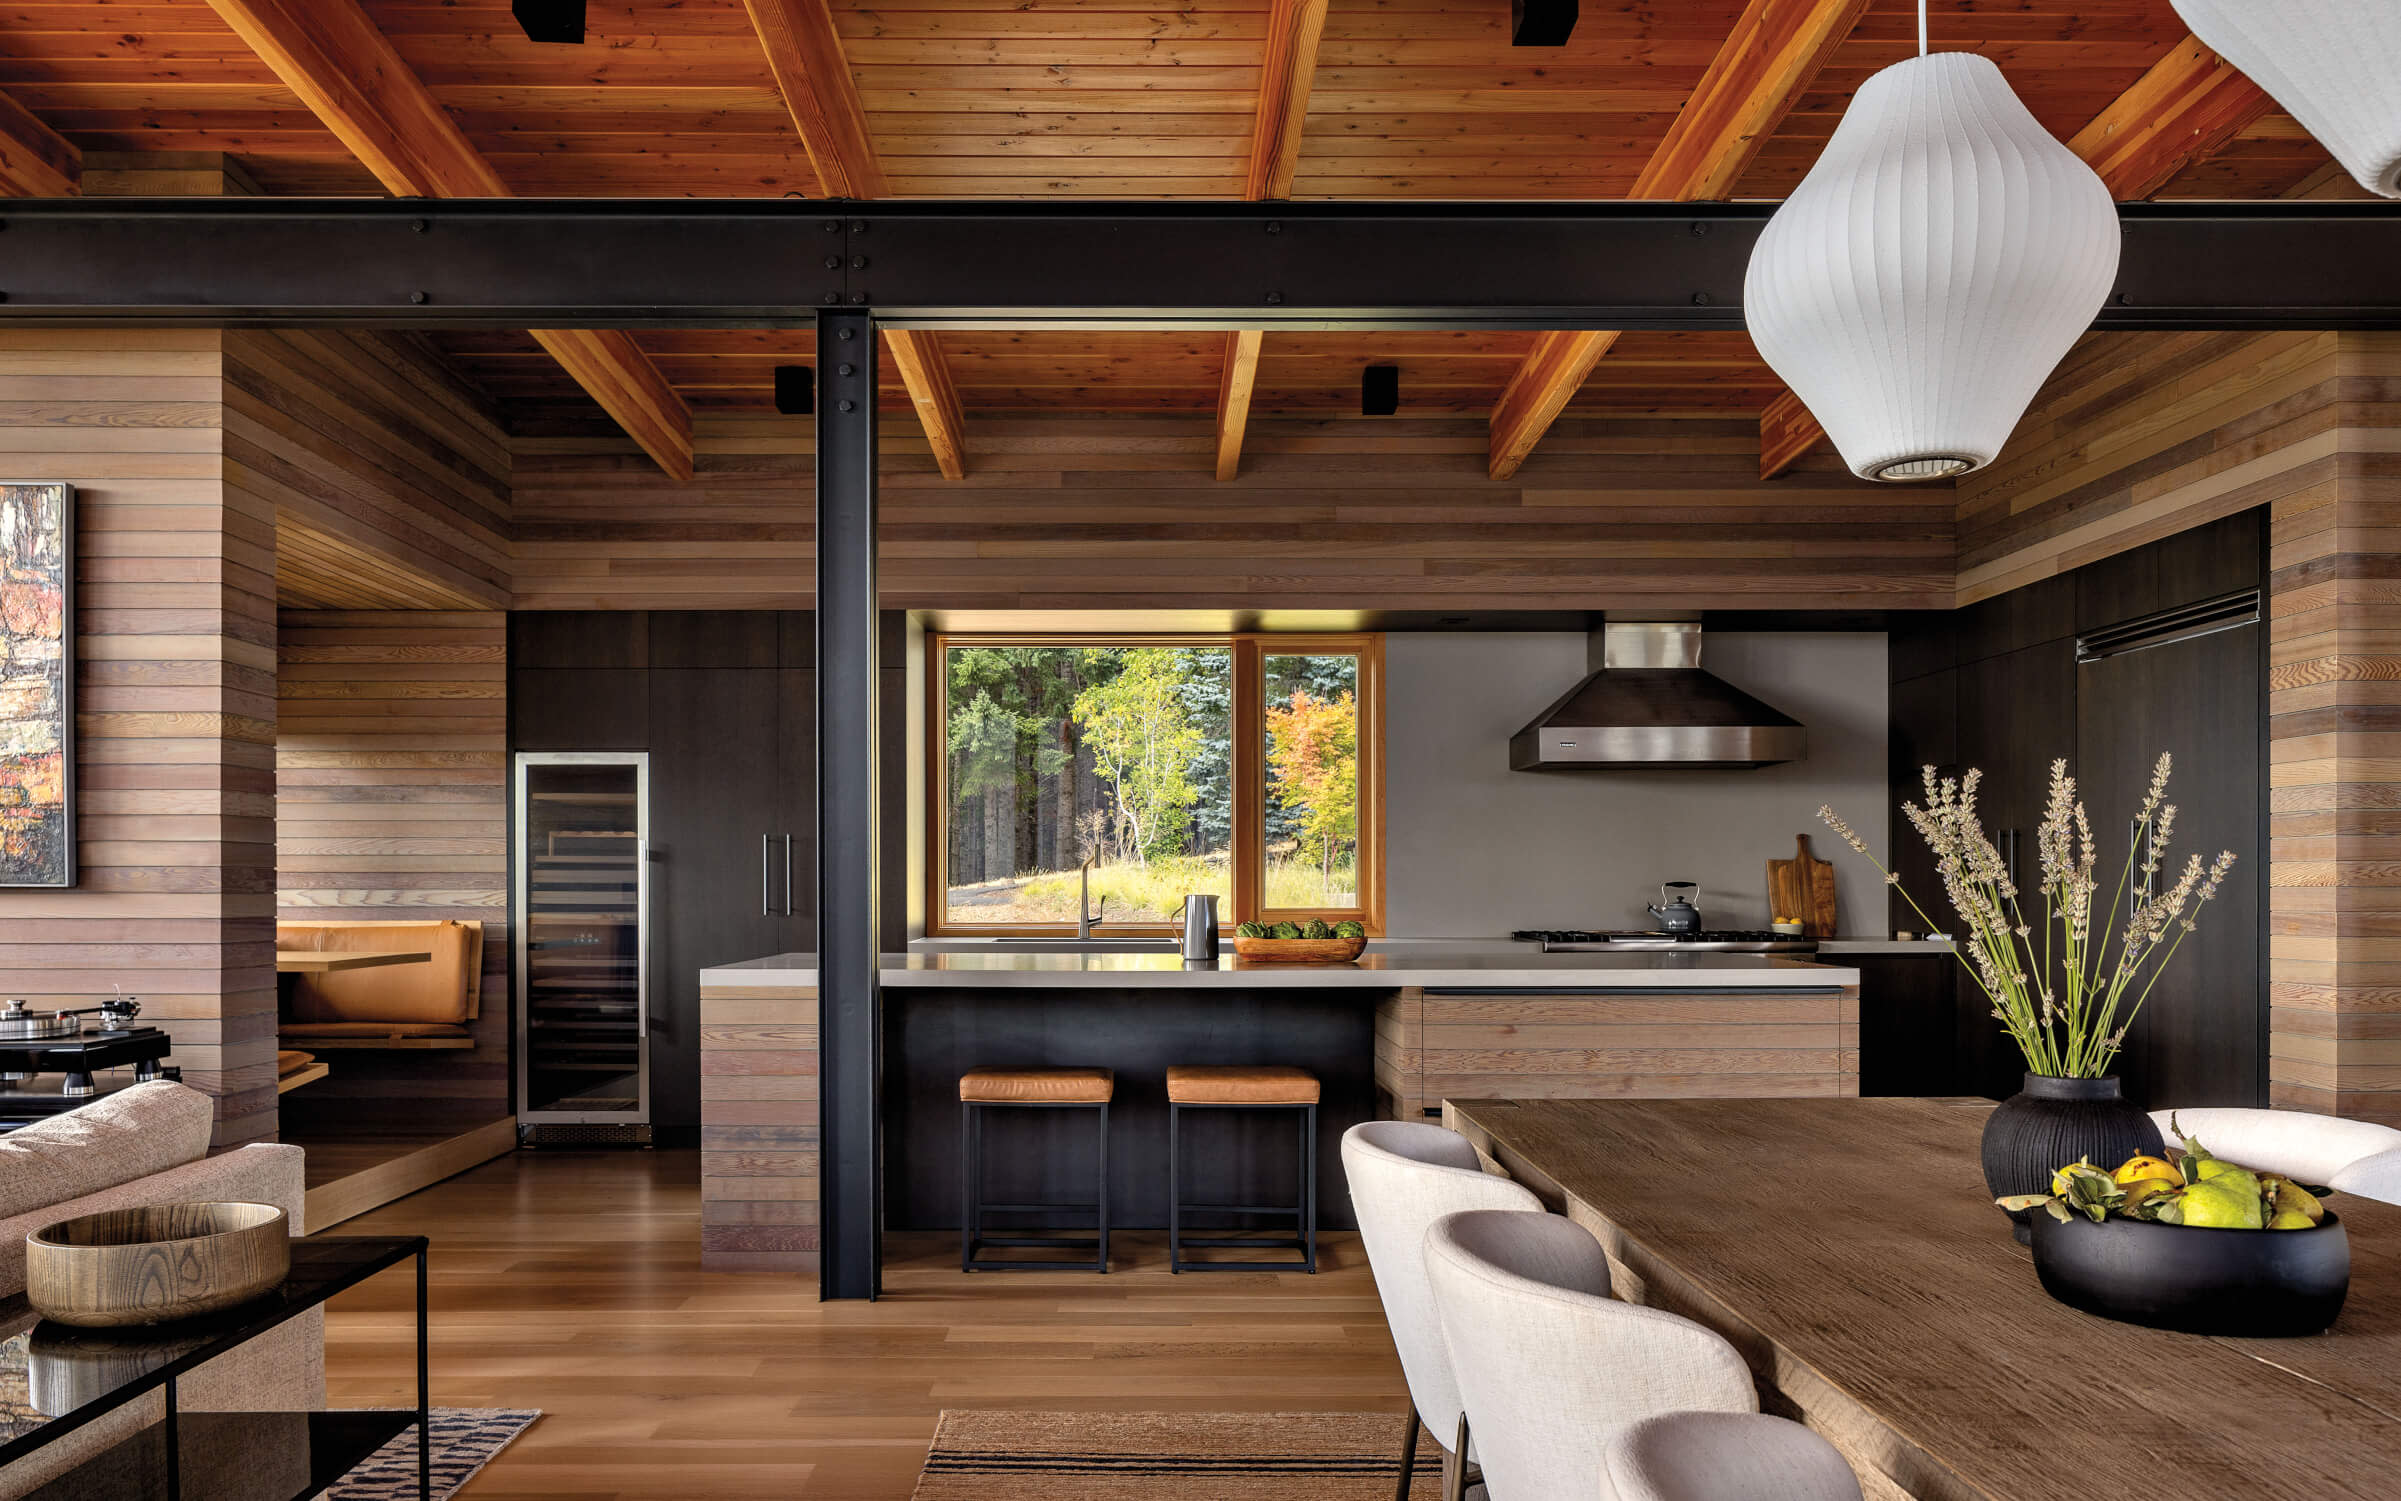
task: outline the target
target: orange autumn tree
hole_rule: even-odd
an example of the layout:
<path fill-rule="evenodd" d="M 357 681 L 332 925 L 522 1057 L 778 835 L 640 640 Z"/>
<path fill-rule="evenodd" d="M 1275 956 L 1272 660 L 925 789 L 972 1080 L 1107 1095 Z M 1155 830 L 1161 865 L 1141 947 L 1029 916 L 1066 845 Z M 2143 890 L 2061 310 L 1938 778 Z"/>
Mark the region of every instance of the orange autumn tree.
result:
<path fill-rule="evenodd" d="M 1270 745 L 1269 760 L 1301 846 L 1314 854 L 1330 890 L 1335 853 L 1351 844 L 1357 825 L 1358 795 L 1357 713 L 1354 694 L 1345 692 L 1326 699 L 1313 696 L 1304 688 L 1295 688 L 1288 702 L 1268 706 L 1265 716 Z"/>

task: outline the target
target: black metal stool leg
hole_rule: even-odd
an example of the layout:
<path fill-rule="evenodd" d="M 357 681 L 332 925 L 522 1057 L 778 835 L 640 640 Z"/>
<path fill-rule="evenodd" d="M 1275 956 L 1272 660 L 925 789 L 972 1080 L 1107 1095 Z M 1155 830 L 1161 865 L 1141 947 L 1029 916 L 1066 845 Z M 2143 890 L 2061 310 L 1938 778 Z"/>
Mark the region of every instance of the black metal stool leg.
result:
<path fill-rule="evenodd" d="M 1420 1414 L 1411 1400 L 1407 1411 L 1395 1501 L 1409 1501 L 1413 1483 L 1419 1432 L 1421 1425 Z"/>
<path fill-rule="evenodd" d="M 1109 1267 L 1109 1244 L 1110 1228 L 1109 1195 L 1110 1149 L 1109 1106 L 1103 1103 L 1099 1108 L 1098 1170 L 1096 1188 L 1096 1270 L 1105 1276 Z"/>
<path fill-rule="evenodd" d="M 1182 1272 L 1181 1219 L 1182 1203 L 1181 1182 L 1180 1121 L 1182 1105 L 1171 1102 L 1169 1106 L 1170 1246 L 1171 1275 Z"/>
<path fill-rule="evenodd" d="M 1304 1269 L 1312 1276 L 1316 1269 L 1317 1145 L 1317 1106 L 1313 1104 L 1306 1108 L 1301 1134 L 1301 1196 Z"/>
<path fill-rule="evenodd" d="M 977 1161 L 973 1147 L 974 1125 L 978 1107 L 972 1102 L 962 1102 L 960 1148 L 961 1186 L 961 1271 L 972 1270 L 977 1220 L 976 1207 L 979 1196 Z"/>

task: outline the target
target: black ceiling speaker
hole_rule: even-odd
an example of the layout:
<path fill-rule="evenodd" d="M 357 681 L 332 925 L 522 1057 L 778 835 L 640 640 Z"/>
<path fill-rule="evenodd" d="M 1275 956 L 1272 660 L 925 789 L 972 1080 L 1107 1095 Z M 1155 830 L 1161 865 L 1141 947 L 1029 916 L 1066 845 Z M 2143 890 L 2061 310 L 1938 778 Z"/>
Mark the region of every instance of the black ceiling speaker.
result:
<path fill-rule="evenodd" d="M 814 411 L 814 391 L 813 368 L 805 365 L 779 365 L 774 368 L 774 405 L 777 412 L 784 415 L 812 415 Z"/>
<path fill-rule="evenodd" d="M 511 11 L 528 40 L 539 43 L 581 44 L 585 40 L 586 0 L 512 0 Z"/>
<path fill-rule="evenodd" d="M 1521 47 L 1557 47 L 1567 43 L 1579 18 L 1578 0 L 1512 0 L 1512 44 Z"/>
<path fill-rule="evenodd" d="M 1399 401 L 1399 369 L 1398 365 L 1384 364 L 1363 367 L 1361 389 L 1361 411 L 1365 416 L 1390 416 L 1397 412 Z"/>

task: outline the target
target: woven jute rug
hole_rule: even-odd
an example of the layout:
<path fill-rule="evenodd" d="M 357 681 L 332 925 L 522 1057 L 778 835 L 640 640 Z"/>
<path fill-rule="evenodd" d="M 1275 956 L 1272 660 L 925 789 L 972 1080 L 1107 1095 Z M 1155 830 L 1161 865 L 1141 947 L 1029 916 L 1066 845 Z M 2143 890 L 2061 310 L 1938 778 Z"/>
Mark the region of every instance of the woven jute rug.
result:
<path fill-rule="evenodd" d="M 1073 1413 L 1034 1411 L 944 1410 L 915 1494 L 915 1501 L 1117 1501 L 1296 1501 L 1391 1501 L 1397 1483 L 1401 1432 L 1399 1414 L 1317 1413 Z M 1436 1501 L 1440 1494 L 1440 1451 L 1421 1435 L 1411 1491 L 1412 1501 Z"/>

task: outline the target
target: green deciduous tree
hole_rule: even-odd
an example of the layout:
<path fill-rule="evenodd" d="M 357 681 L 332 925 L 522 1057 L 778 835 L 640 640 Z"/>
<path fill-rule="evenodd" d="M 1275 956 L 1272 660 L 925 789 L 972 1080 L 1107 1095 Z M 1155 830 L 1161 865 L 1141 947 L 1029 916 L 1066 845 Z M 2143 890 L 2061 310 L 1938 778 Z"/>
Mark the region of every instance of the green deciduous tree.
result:
<path fill-rule="evenodd" d="M 1132 857 L 1145 865 L 1152 856 L 1183 852 L 1191 832 L 1191 809 L 1200 794 L 1191 774 L 1205 747 L 1205 738 L 1190 709 L 1191 654 L 1173 649 L 1125 650 L 1123 668 L 1112 679 L 1086 687 L 1076 698 L 1072 713 L 1100 774 L 1109 781 Z"/>

